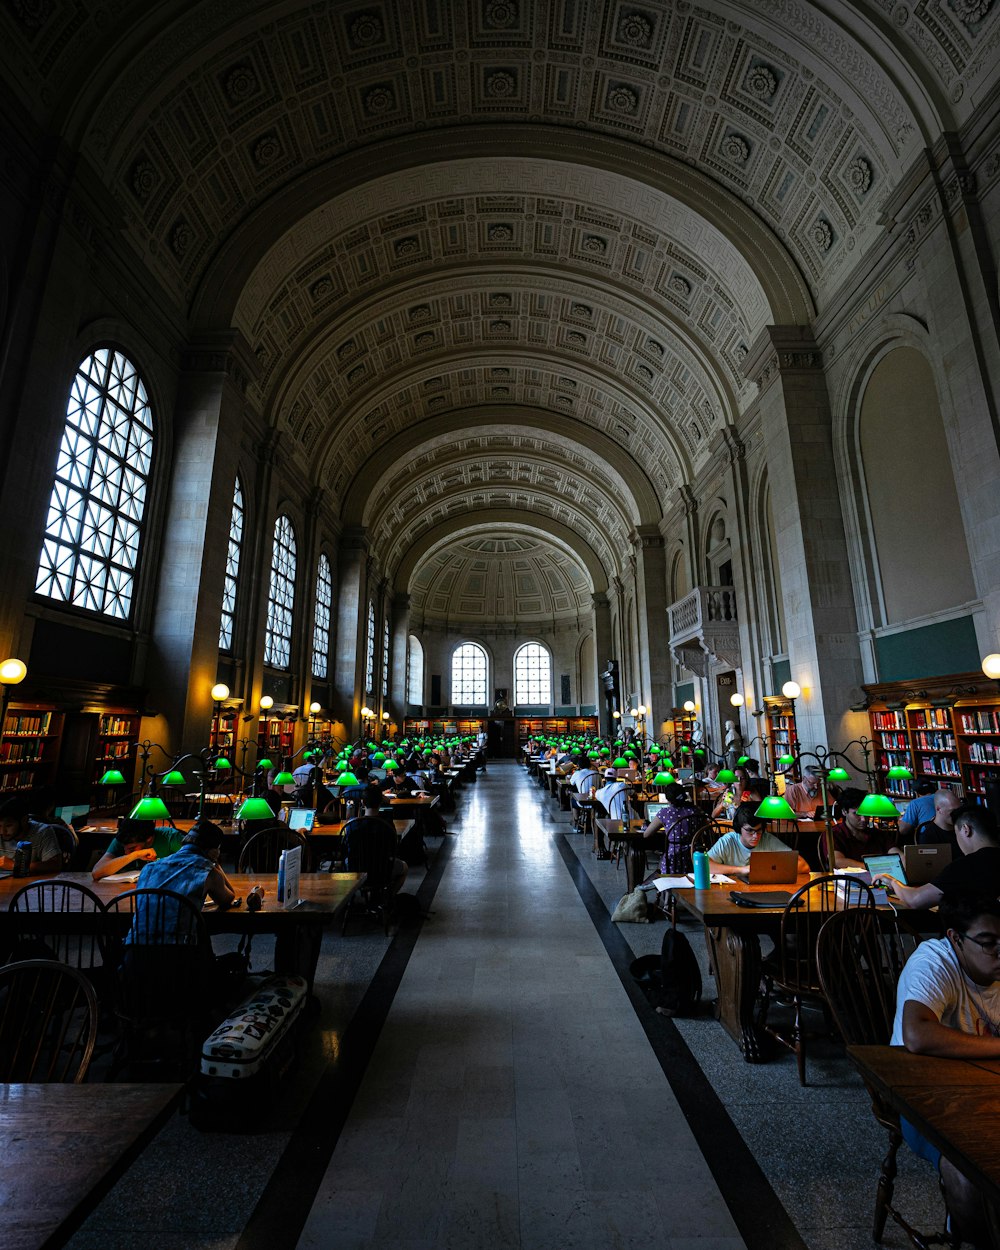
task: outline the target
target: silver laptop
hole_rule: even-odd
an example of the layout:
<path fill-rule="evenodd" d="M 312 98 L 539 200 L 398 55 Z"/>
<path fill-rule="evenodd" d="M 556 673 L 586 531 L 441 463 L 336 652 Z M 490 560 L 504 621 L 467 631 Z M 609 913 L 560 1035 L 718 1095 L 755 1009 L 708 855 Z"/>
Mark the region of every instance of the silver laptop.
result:
<path fill-rule="evenodd" d="M 902 854 L 907 883 L 911 885 L 921 885 L 933 881 L 937 876 L 952 860 L 952 848 L 950 844 L 905 845 L 902 849 Z"/>
<path fill-rule="evenodd" d="M 797 881 L 798 873 L 798 852 L 790 851 L 752 851 L 749 858 L 749 872 L 748 881 L 750 885 L 779 884 L 791 884 Z"/>

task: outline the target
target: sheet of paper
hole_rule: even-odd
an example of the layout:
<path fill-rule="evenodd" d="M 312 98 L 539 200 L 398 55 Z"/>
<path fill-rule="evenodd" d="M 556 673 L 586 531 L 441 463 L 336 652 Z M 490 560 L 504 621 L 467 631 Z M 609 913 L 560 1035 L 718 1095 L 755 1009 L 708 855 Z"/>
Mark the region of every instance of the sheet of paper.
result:
<path fill-rule="evenodd" d="M 657 878 L 649 884 L 660 892 L 671 889 L 689 888 L 693 887 L 693 876 L 688 875 L 666 876 Z M 709 876 L 711 884 L 733 884 L 735 879 L 724 874 L 713 873 Z"/>
<path fill-rule="evenodd" d="M 133 883 L 138 881 L 139 877 L 139 872 L 121 872 L 123 873 L 111 874 L 101 879 L 111 883 Z"/>

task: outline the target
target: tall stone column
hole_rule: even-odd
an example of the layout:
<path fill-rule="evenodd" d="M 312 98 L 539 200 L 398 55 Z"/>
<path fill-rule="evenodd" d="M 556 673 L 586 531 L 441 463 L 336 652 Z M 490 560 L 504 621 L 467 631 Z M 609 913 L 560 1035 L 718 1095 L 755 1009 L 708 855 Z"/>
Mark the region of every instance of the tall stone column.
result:
<path fill-rule="evenodd" d="M 390 711 L 392 718 L 401 730 L 408 703 L 407 674 L 407 662 L 410 610 L 410 594 L 400 593 L 393 596 L 391 624 L 392 634 L 391 644 Z"/>
<path fill-rule="evenodd" d="M 862 677 L 856 618 L 831 435 L 831 415 L 821 356 L 807 327 L 769 327 L 763 331 L 743 368 L 759 385 L 758 403 L 772 498 L 786 619 L 791 676 L 803 691 L 796 705 L 798 738 L 806 750 L 819 743 L 836 747 L 856 736 L 866 722 L 848 711 Z"/>
<path fill-rule="evenodd" d="M 608 714 L 603 685 L 599 676 L 614 655 L 609 600 L 605 593 L 594 593 L 592 597 L 593 622 L 596 660 L 598 669 L 597 690 L 597 702 L 600 733 L 606 735 L 610 733 L 610 718 Z"/>
<path fill-rule="evenodd" d="M 252 355 L 237 331 L 224 331 L 201 339 L 186 352 L 175 414 L 171 480 L 168 494 L 148 671 L 153 702 L 163 715 L 169 741 L 161 744 L 170 750 L 194 750 L 208 742 L 212 710 L 211 689 L 216 680 L 220 617 L 235 474 L 247 384 L 254 368 Z"/>
<path fill-rule="evenodd" d="M 368 540 L 367 531 L 362 527 L 352 527 L 342 533 L 338 556 L 338 580 L 335 678 L 335 696 L 337 700 L 337 718 L 344 723 L 352 737 L 357 737 L 361 731 L 360 710 L 363 703 L 364 663 L 364 649 L 366 637 Z"/>
<path fill-rule="evenodd" d="M 647 730 L 653 738 L 659 738 L 659 726 L 666 717 L 672 704 L 671 693 L 669 637 L 666 622 L 667 598 L 666 584 L 667 576 L 664 538 L 656 525 L 645 525 L 638 529 L 634 540 L 637 564 L 637 622 L 639 634 L 639 661 L 641 696 L 650 705 L 646 720 Z"/>

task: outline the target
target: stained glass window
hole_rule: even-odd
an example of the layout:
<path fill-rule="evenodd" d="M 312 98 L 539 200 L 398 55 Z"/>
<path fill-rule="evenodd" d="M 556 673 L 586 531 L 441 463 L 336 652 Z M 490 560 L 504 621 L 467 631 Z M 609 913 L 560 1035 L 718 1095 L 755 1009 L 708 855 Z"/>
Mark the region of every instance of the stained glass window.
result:
<path fill-rule="evenodd" d="M 94 352 L 79 366 L 71 388 L 35 584 L 36 593 L 123 620 L 130 616 L 142 529 L 142 521 L 153 448 L 152 420 L 145 388 L 132 361 L 109 347 Z"/>
<path fill-rule="evenodd" d="M 294 530 L 288 516 L 280 515 L 275 522 L 267 616 L 264 663 L 280 668 L 289 668 L 294 601 L 297 556 Z"/>
<path fill-rule="evenodd" d="M 526 643 L 515 652 L 514 663 L 515 689 L 515 705 L 543 705 L 551 703 L 551 673 L 550 654 L 545 647 L 537 643 Z"/>
<path fill-rule="evenodd" d="M 313 640 L 312 675 L 318 678 L 326 678 L 328 674 L 328 663 L 330 636 L 330 623 L 332 607 L 332 578 L 330 564 L 325 554 L 321 554 L 319 558 L 316 587 Z"/>
<path fill-rule="evenodd" d="M 455 649 L 452 659 L 452 705 L 486 704 L 487 674 L 487 656 L 482 647 L 474 643 L 463 643 Z"/>
<path fill-rule="evenodd" d="M 235 484 L 226 562 L 219 641 L 220 649 L 227 650 L 231 649 L 235 614 L 237 586 L 244 521 L 243 495 L 240 480 L 237 476 Z"/>
<path fill-rule="evenodd" d="M 372 695 L 374 690 L 375 644 L 375 614 L 374 603 L 370 601 L 368 607 L 366 653 L 366 680 L 365 689 L 367 694 Z"/>

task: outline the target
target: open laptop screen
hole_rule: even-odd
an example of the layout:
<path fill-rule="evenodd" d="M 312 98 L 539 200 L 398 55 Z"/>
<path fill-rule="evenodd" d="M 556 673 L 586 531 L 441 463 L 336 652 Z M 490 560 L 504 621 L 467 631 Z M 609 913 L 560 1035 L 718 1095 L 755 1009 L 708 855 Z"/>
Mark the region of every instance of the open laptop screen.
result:
<path fill-rule="evenodd" d="M 657 802 L 647 802 L 645 806 L 645 814 L 647 823 L 651 822 L 668 804 Z"/>
<path fill-rule="evenodd" d="M 901 858 L 897 852 L 879 855 L 869 855 L 862 857 L 872 880 L 876 880 L 881 874 L 891 875 L 902 884 L 907 884 L 905 872 Z"/>
<path fill-rule="evenodd" d="M 292 808 L 289 813 L 288 824 L 289 829 L 301 830 L 308 833 L 313 829 L 315 820 L 316 813 L 315 809 Z"/>

